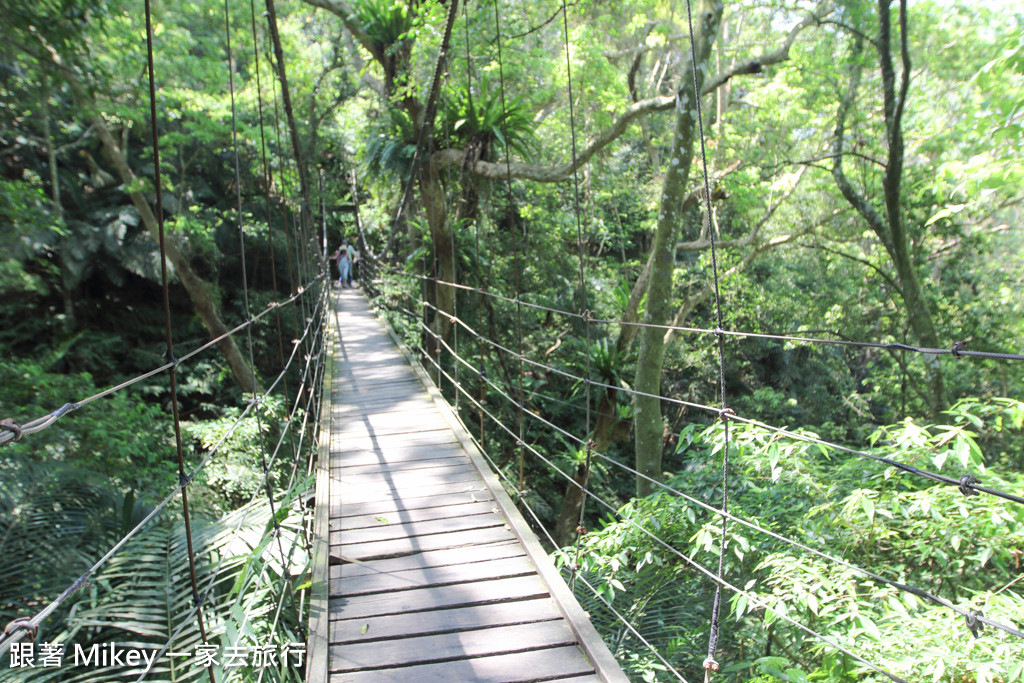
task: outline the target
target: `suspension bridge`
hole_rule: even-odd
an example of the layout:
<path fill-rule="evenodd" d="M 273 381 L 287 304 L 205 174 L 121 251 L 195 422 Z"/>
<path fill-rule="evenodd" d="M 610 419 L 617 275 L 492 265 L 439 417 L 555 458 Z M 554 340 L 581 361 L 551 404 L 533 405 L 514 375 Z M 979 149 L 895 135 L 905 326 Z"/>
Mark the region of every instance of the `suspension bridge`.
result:
<path fill-rule="evenodd" d="M 0 425 L 0 445 L 30 436 L 79 409 L 156 374 L 174 369 L 226 338 L 243 332 L 284 305 L 300 306 L 306 328 L 296 331 L 290 355 L 264 391 L 253 391 L 233 430 L 279 387 L 291 400 L 282 435 L 299 440 L 317 430 L 312 526 L 305 546 L 279 522 L 276 506 L 286 502 L 272 490 L 268 480 L 282 444 L 262 449 L 263 482 L 239 521 L 236 532 L 265 491 L 275 542 L 259 549 L 275 556 L 281 586 L 269 631 L 279 626 L 304 549 L 309 549 L 311 573 L 304 671 L 308 681 L 434 681 L 627 680 L 533 531 L 547 533 L 520 493 L 513 503 L 491 463 L 426 376 L 418 358 L 407 355 L 371 312 L 360 292 L 331 290 L 326 284 L 326 237 L 315 238 L 307 216 L 290 246 L 305 284 L 263 311 L 251 312 L 246 294 L 245 321 L 190 352 L 176 357 L 167 328 L 167 364 L 89 397 L 72 400 L 48 414 L 22 424 L 6 418 Z M 1024 635 L 1006 614 L 995 615 L 863 568 L 850 561 L 730 513 L 726 503 L 729 487 L 723 478 L 721 506 L 714 506 L 659 481 L 651 481 L 662 493 L 685 500 L 709 519 L 720 520 L 723 540 L 731 538 L 725 525 L 739 526 L 858 577 L 916 597 L 961 619 L 976 637 L 983 627 L 1021 639 Z M 723 569 L 727 542 L 719 543 L 717 570 L 701 565 L 669 539 L 625 517 L 634 530 L 707 581 L 716 594 L 710 616 L 706 676 L 719 668 L 715 659 L 723 589 L 815 640 L 822 649 L 848 656 L 879 677 L 903 682 L 881 662 L 775 608 Z M 190 483 L 219 450 L 223 439 L 190 469 L 184 466 L 178 436 L 179 483 L 152 511 L 45 607 L 7 625 L 0 639 L 0 653 L 10 650 L 22 657 L 48 617 L 85 586 L 173 500 L 184 496 Z M 205 618 L 224 626 L 209 601 L 226 558 L 198 564 L 187 525 L 191 600 L 175 617 L 176 628 L 160 635 L 136 680 L 168 672 L 178 638 L 208 646 Z M 965 497 L 983 495 L 1022 505 L 1023 496 L 983 484 L 971 473 L 955 478 L 872 452 L 829 443 L 803 433 L 761 423 L 726 409 L 723 379 L 721 406 L 701 405 L 671 396 L 645 396 L 706 413 L 724 422 L 753 424 L 782 437 L 813 442 L 958 491 Z M 658 327 L 714 338 L 723 375 L 723 339 L 764 337 L 796 343 L 856 346 L 955 358 L 977 357 L 1020 362 L 1022 355 L 968 350 L 958 341 L 948 349 L 922 348 L 905 344 L 808 338 L 723 329 L 715 266 L 716 328 Z M 586 453 L 586 474 L 593 460 L 637 478 L 645 475 L 593 449 L 588 440 L 524 408 L 522 396 L 513 397 L 511 384 L 497 385 L 440 338 L 434 338 L 430 350 L 472 373 L 490 395 L 509 401 L 520 416 L 553 431 Z M 640 323 L 594 320 L 586 309 L 583 242 L 577 208 L 583 305 L 579 311 L 558 310 L 527 301 L 519 290 L 517 262 L 516 292 L 503 293 L 420 275 L 435 287 L 458 288 L 520 309 L 533 306 L 583 325 Z M 593 494 L 586 481 L 563 471 L 511 429 L 495 420 L 517 446 L 604 513 L 622 516 L 618 506 Z M 524 365 L 536 366 L 588 387 L 627 391 L 553 365 L 510 348 L 479 335 L 476 340 L 519 367 L 520 395 Z M 590 591 L 663 666 L 664 677 L 685 680 L 675 667 L 582 576 L 572 575 L 578 591 Z M 430 316 L 449 316 L 453 326 L 469 336 L 478 334 L 453 310 L 432 309 Z M 161 203 L 155 103 L 152 107 L 157 206 Z M 417 146 L 398 212 L 404 210 L 423 140 Z M 291 393 L 283 379 L 297 361 L 300 383 Z M 418 354 L 443 373 L 442 361 L 422 348 Z M 429 335 L 430 325 L 406 308 L 406 313 Z M 450 35 L 457 4 L 450 5 L 446 35 Z M 439 55 L 432 91 L 436 91 L 443 61 Z M 722 468 L 728 475 L 728 426 Z M 149 65 L 151 100 L 154 89 L 152 56 Z M 413 301 L 426 312 L 434 305 L 428 301 Z M 532 527 L 523 520 L 520 507 L 534 519 Z M 484 405 L 476 404 L 478 413 L 494 418 Z M 244 232 L 239 225 L 244 274 Z M 306 463 L 292 465 L 293 479 Z M 704 200 L 709 202 L 705 161 Z M 591 396 L 586 399 L 589 434 Z M 214 664 L 205 667 L 214 682 Z M 263 566 L 259 580 L 272 573 Z"/>
<path fill-rule="evenodd" d="M 418 364 L 411 364 L 356 290 L 343 290 L 336 296 L 329 376 L 331 399 L 321 424 L 324 435 L 317 486 L 314 600 L 311 609 L 308 681 L 525 681 L 529 680 L 626 681 L 624 675 L 474 443 Z"/>

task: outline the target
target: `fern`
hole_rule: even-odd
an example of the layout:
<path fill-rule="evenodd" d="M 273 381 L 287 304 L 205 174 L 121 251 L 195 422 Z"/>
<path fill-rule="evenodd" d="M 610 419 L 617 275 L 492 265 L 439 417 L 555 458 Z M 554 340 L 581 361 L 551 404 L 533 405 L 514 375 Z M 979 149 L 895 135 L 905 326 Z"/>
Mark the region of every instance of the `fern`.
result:
<path fill-rule="evenodd" d="M 143 669 L 130 667 L 75 667 L 71 656 L 76 643 L 86 649 L 114 642 L 118 647 L 160 651 L 192 653 L 201 640 L 195 613 L 183 524 L 170 511 L 113 557 L 71 601 L 70 611 L 59 611 L 46 622 L 38 642 L 65 643 L 65 665 L 59 669 L 0 669 L 0 679 L 26 681 L 135 681 Z M 308 573 L 309 558 L 301 541 L 302 514 L 297 505 L 298 491 L 307 490 L 311 482 L 303 479 L 277 504 L 281 533 L 274 535 L 269 504 L 261 499 L 217 519 L 192 517 L 197 579 L 208 641 L 223 653 L 228 646 L 252 647 L 302 642 L 293 584 Z M 43 463 L 22 463 L 13 476 L 0 479 L 0 502 L 3 524 L 0 528 L 0 572 L 15 579 L 4 582 L 0 602 L 6 617 L 23 616 L 58 594 L 120 535 L 124 521 L 117 504 L 133 506 L 134 500 L 120 498 L 102 489 L 88 474 L 51 461 Z M 164 653 L 155 663 L 146 680 L 191 681 L 207 675 L 191 658 L 173 658 Z M 302 670 L 283 666 L 263 671 L 266 681 L 300 680 Z M 39 543 L 41 532 L 57 535 L 59 542 Z M 244 679 L 253 672 L 249 667 L 230 670 Z M 272 627 L 282 601 L 280 624 Z"/>

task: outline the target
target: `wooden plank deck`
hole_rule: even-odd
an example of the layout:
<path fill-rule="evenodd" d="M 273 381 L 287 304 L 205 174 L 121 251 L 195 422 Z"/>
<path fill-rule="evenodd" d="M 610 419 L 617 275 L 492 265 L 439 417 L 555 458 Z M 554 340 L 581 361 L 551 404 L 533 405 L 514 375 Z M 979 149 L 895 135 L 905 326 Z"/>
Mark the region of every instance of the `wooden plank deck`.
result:
<path fill-rule="evenodd" d="M 421 370 L 411 365 L 357 290 L 336 291 L 332 345 L 329 457 L 325 452 L 318 471 L 313 579 L 307 681 L 321 683 L 406 681 L 455 683 L 477 681 L 627 681 L 622 672 L 473 443 Z"/>

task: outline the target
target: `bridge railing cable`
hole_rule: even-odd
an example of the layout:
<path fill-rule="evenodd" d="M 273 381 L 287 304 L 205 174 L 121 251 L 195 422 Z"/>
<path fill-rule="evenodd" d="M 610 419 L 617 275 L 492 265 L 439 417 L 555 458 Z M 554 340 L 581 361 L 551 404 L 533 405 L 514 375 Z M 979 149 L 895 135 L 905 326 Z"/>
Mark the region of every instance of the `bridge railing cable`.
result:
<path fill-rule="evenodd" d="M 295 343 L 287 363 L 274 380 L 259 396 L 249 401 L 233 422 L 220 436 L 205 455 L 149 513 L 115 543 L 111 548 L 76 579 L 56 598 L 25 622 L 23 627 L 0 636 L 0 654 L 7 651 L 13 643 L 19 642 L 28 633 L 34 630 L 71 596 L 86 585 L 87 581 L 134 538 L 144 531 L 155 518 L 185 489 L 219 452 L 221 448 L 241 425 L 249 414 L 266 400 L 282 381 L 298 354 L 300 345 Z M 314 315 L 307 322 L 302 339 L 295 342 L 303 341 L 320 322 Z M 324 296 L 320 296 L 316 311 L 322 311 Z M 193 609 L 197 609 L 205 601 L 202 593 L 200 599 Z"/>
<path fill-rule="evenodd" d="M 934 604 L 948 609 L 967 620 L 977 617 L 982 623 L 1017 637 L 1024 638 L 1024 632 L 1010 625 L 978 615 L 976 610 L 962 608 L 941 597 L 920 588 L 890 579 L 853 564 L 847 561 L 770 530 L 756 523 L 742 518 L 720 508 L 716 508 L 664 482 L 655 479 L 595 449 L 592 456 L 633 476 L 642 478 L 658 489 L 687 501 L 711 514 L 747 527 L 757 532 L 850 570 L 862 576 L 914 595 Z M 440 338 L 435 337 L 435 342 L 441 344 L 455 360 L 473 373 L 494 392 L 510 404 L 514 404 L 516 400 L 512 395 L 477 370 L 470 361 L 455 354 L 453 349 Z M 524 406 L 517 406 L 530 418 L 582 447 L 587 447 L 587 441 Z M 580 484 L 559 469 L 558 473 L 568 479 L 580 489 Z M 474 400 L 475 407 L 482 409 L 480 404 Z M 431 358 L 431 364 L 440 365 Z M 488 411 L 494 420 L 498 420 Z M 462 391 L 461 385 L 456 385 Z"/>
<path fill-rule="evenodd" d="M 21 424 L 6 423 L 0 426 L 0 446 L 46 429 L 51 426 L 59 419 L 94 402 L 177 367 L 216 345 L 221 341 L 246 329 L 271 313 L 278 307 L 291 304 L 301 299 L 306 292 L 310 292 L 325 277 L 318 275 L 304 285 L 299 287 L 296 293 L 284 301 L 270 303 L 264 310 L 181 356 L 125 381 L 73 402 L 68 402 L 47 414 Z"/>
<path fill-rule="evenodd" d="M 966 474 L 958 478 L 934 472 L 885 456 L 831 442 L 812 435 L 776 426 L 731 412 L 728 419 L 761 428 L 791 438 L 823 446 L 833 450 L 882 463 L 907 473 L 938 483 L 956 488 L 966 496 L 983 493 L 1024 505 L 1024 496 L 983 485 L 977 476 Z M 466 323 L 458 318 L 453 318 L 456 324 L 491 347 L 509 356 L 520 360 L 529 365 L 563 377 L 570 380 L 608 389 L 614 389 L 628 395 L 656 398 L 669 403 L 695 409 L 717 416 L 721 414 L 721 408 L 669 396 L 661 396 L 638 391 L 630 387 L 610 384 L 578 375 L 559 367 L 532 359 L 480 334 Z M 409 309 L 401 309 L 406 316 L 416 316 Z M 438 311 L 436 307 L 427 302 L 426 307 Z"/>
<path fill-rule="evenodd" d="M 503 422 L 481 405 L 476 405 L 488 415 L 494 424 L 515 440 L 517 445 L 537 458 L 560 477 L 578 488 L 583 495 L 591 499 L 627 524 L 648 537 L 655 543 L 696 571 L 718 588 L 724 588 L 737 595 L 742 595 L 752 606 L 771 611 L 777 618 L 804 632 L 829 647 L 856 660 L 865 666 L 897 683 L 908 682 L 839 643 L 791 617 L 785 612 L 749 592 L 734 585 L 698 562 L 630 517 L 622 514 L 622 510 L 581 485 L 549 458 L 529 444 L 519 439 L 517 431 Z M 449 381 L 454 380 L 430 354 L 424 354 L 428 361 L 444 374 Z M 468 392 L 459 386 L 459 389 L 467 399 L 476 404 Z M 519 498 L 522 502 L 525 498 L 520 494 Z"/>
<path fill-rule="evenodd" d="M 607 319 L 594 316 L 588 319 L 595 324 L 601 324 L 660 329 L 665 331 L 715 336 L 720 335 L 742 338 L 775 340 L 812 345 L 827 345 L 917 353 L 922 355 L 949 356 L 955 359 L 974 358 L 1010 361 L 1024 361 L 1024 353 L 970 350 L 966 348 L 967 341 L 954 341 L 949 348 L 938 348 L 924 347 L 906 343 L 806 336 L 797 334 L 771 333 L 723 328 L 707 328 L 617 319 Z M 521 296 L 514 297 L 467 284 L 441 281 L 443 285 L 493 299 L 572 319 L 586 320 L 586 314 L 532 301 Z M 381 267 L 382 273 L 431 281 L 432 276 L 408 272 L 391 267 Z M 833 332 L 836 337 L 840 337 L 840 332 Z"/>

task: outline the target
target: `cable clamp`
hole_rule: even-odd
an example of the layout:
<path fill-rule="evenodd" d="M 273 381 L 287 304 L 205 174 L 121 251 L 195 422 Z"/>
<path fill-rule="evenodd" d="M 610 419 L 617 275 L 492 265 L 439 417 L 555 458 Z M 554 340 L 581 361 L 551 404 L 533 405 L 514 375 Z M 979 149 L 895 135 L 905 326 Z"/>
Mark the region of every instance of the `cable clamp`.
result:
<path fill-rule="evenodd" d="M 585 448 L 589 451 L 595 450 L 597 445 L 595 439 L 588 439 L 585 444 Z"/>
<path fill-rule="evenodd" d="M 724 334 L 725 331 L 719 326 L 716 326 L 713 331 L 713 334 L 717 337 L 721 338 Z"/>
<path fill-rule="evenodd" d="M 434 350 L 435 355 L 439 355 L 441 352 L 441 351 L 440 347 L 435 347 Z"/>
<path fill-rule="evenodd" d="M 967 340 L 962 340 L 954 343 L 949 352 L 957 359 L 961 359 L 965 356 L 962 352 L 965 348 L 968 342 Z"/>
<path fill-rule="evenodd" d="M 734 410 L 730 408 L 723 408 L 718 411 L 718 417 L 724 421 L 726 421 L 731 417 L 736 417 L 736 414 Z"/>
<path fill-rule="evenodd" d="M 974 485 L 980 483 L 980 479 L 971 474 L 965 474 L 959 478 L 958 490 L 966 497 L 978 495 L 978 491 L 974 487 Z"/>
<path fill-rule="evenodd" d="M 703 662 L 703 668 L 708 671 L 713 672 L 718 672 L 720 667 L 719 663 L 712 657 L 708 656 Z"/>
<path fill-rule="evenodd" d="M 28 631 L 28 637 L 30 641 L 34 641 L 38 634 L 38 625 L 31 623 L 30 617 L 21 617 L 11 621 L 4 627 L 3 632 L 5 639 L 22 630 Z"/>
<path fill-rule="evenodd" d="M 580 535 L 581 536 L 586 535 L 587 531 L 587 529 L 581 525 L 576 527 L 576 533 Z"/>
<path fill-rule="evenodd" d="M 10 418 L 0 421 L 0 429 L 12 432 L 14 435 L 13 440 L 16 441 L 21 439 L 24 435 L 22 427 Z"/>
<path fill-rule="evenodd" d="M 186 488 L 191 482 L 193 477 L 191 474 L 187 474 L 183 472 L 179 474 L 179 488 L 182 489 Z"/>
<path fill-rule="evenodd" d="M 593 318 L 593 313 L 588 309 L 584 309 L 581 314 L 582 319 L 586 321 L 591 321 Z"/>
<path fill-rule="evenodd" d="M 965 616 L 966 625 L 971 631 L 974 638 L 979 638 L 983 628 L 983 623 L 979 620 L 985 616 L 982 611 L 971 609 Z"/>

